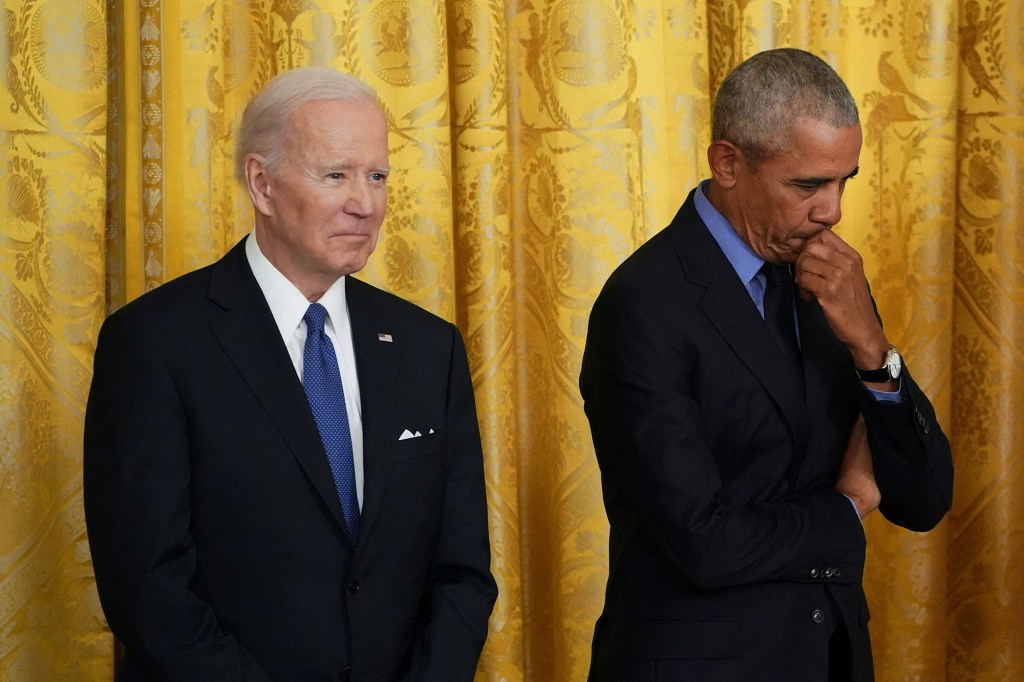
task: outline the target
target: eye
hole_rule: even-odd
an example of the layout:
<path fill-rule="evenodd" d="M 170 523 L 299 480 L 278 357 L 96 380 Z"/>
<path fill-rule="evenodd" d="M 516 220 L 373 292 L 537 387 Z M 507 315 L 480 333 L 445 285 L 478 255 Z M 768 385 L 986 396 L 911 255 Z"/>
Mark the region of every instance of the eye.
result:
<path fill-rule="evenodd" d="M 331 180 L 339 180 L 344 178 L 344 174 L 341 172 L 331 172 L 326 175 L 327 178 Z"/>
<path fill-rule="evenodd" d="M 378 183 L 382 183 L 386 181 L 388 176 L 386 173 L 380 172 L 375 172 L 370 175 L 370 179 L 374 182 Z"/>

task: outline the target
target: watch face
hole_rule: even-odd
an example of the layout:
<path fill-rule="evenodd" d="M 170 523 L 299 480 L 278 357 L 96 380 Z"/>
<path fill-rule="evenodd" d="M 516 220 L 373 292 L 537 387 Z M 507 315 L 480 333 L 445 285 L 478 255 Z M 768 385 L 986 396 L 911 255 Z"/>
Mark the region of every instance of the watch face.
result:
<path fill-rule="evenodd" d="M 887 355 L 886 368 L 892 380 L 896 380 L 900 378 L 902 371 L 902 359 L 899 353 L 893 350 Z"/>

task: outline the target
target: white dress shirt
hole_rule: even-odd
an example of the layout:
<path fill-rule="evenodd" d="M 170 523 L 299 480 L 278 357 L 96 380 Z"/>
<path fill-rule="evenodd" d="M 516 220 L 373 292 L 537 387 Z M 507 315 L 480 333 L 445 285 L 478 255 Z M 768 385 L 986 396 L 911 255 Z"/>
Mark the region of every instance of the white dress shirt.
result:
<path fill-rule="evenodd" d="M 345 292 L 345 277 L 340 277 L 317 302 L 325 307 L 328 313 L 324 329 L 335 348 L 343 387 L 352 443 L 357 496 L 360 509 L 362 508 L 364 475 L 363 460 L 363 435 L 361 423 L 361 402 L 353 346 L 351 325 Z M 311 302 L 263 255 L 253 231 L 247 238 L 246 253 L 250 267 L 267 301 L 300 381 L 302 377 L 306 325 L 303 318 Z"/>

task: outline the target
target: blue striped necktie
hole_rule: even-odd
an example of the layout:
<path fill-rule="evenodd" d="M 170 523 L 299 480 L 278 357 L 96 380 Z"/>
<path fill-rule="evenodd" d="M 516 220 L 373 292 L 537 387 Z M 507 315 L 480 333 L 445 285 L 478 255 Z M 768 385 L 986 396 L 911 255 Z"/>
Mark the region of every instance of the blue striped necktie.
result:
<path fill-rule="evenodd" d="M 359 533 L 359 510 L 356 489 L 352 442 L 345 402 L 344 392 L 334 347 L 324 328 L 327 312 L 322 305 L 315 303 L 310 305 L 304 317 L 307 327 L 303 364 L 303 385 L 324 446 L 335 483 L 350 540 L 355 546 Z"/>

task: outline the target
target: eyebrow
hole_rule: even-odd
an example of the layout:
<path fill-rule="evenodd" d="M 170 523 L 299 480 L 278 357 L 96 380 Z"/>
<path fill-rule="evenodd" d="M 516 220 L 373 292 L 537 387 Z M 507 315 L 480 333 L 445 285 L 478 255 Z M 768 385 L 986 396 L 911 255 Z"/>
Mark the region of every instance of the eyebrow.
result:
<path fill-rule="evenodd" d="M 831 177 L 813 177 L 799 178 L 791 178 L 789 182 L 794 184 L 821 185 L 833 181 L 837 178 Z M 839 179 L 844 180 L 851 179 L 857 175 L 859 171 L 859 166 L 853 169 L 850 173 Z"/>
<path fill-rule="evenodd" d="M 347 160 L 336 162 L 325 162 L 320 164 L 321 172 L 349 171 L 357 168 L 357 165 Z M 391 170 L 390 166 L 378 166 L 369 168 L 369 172 L 389 174 Z"/>

